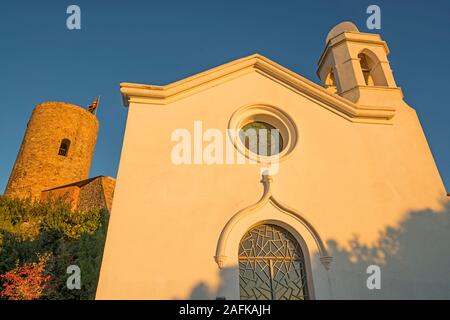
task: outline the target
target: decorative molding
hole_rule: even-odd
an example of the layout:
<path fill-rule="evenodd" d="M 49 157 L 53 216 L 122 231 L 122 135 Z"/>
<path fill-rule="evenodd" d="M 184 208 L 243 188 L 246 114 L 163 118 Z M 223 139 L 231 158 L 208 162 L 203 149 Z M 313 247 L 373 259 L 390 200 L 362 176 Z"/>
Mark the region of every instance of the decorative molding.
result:
<path fill-rule="evenodd" d="M 253 54 L 181 80 L 164 86 L 147 85 L 143 84 L 125 83 L 120 84 L 123 101 L 126 107 L 131 103 L 161 105 L 165 105 L 186 97 L 211 87 L 238 77 L 251 72 L 256 72 L 277 82 L 300 94 L 316 101 L 320 105 L 352 122 L 377 123 L 389 121 L 393 117 L 395 112 L 395 108 L 372 108 L 368 109 L 362 106 L 357 105 L 350 101 L 335 94 L 331 93 L 321 86 L 304 78 L 290 70 L 259 54 Z"/>
<path fill-rule="evenodd" d="M 245 217 L 251 214 L 255 214 L 256 210 L 264 206 L 269 202 L 279 210 L 300 222 L 309 232 L 315 241 L 319 252 L 321 262 L 328 271 L 333 258 L 329 255 L 325 245 L 315 227 L 300 213 L 277 200 L 272 194 L 271 189 L 271 183 L 273 179 L 271 176 L 263 174 L 261 182 L 264 187 L 263 195 L 260 200 L 256 203 L 237 212 L 227 223 L 221 233 L 218 242 L 214 258 L 220 269 L 222 268 L 227 257 L 225 254 L 229 235 L 230 235 L 233 229 L 238 223 L 241 220 Z"/>
<path fill-rule="evenodd" d="M 329 271 L 332 261 L 333 261 L 333 257 L 329 256 L 323 256 L 319 258 L 320 261 L 327 271 L 328 269 Z"/>
<path fill-rule="evenodd" d="M 222 269 L 222 268 L 227 257 L 223 255 L 216 255 L 214 258 L 216 263 L 217 263 L 220 269 Z"/>
<path fill-rule="evenodd" d="M 347 94 L 353 91 L 357 91 L 357 92 L 362 90 L 373 91 L 378 91 L 380 95 L 383 95 L 387 93 L 393 95 L 391 94 L 396 94 L 396 99 L 400 100 L 399 101 L 403 99 L 403 93 L 400 87 L 375 86 L 371 85 L 357 85 L 340 93 L 343 95 Z M 359 107 L 363 107 L 368 110 L 384 110 L 387 112 L 391 112 L 393 117 L 395 111 L 392 111 L 392 107 L 388 106 L 364 106 L 360 104 L 358 104 Z"/>
<path fill-rule="evenodd" d="M 279 108 L 271 105 L 260 103 L 245 106 L 238 109 L 233 113 L 228 123 L 228 135 L 234 146 L 240 153 L 252 161 L 267 164 L 277 163 L 285 159 L 297 145 L 298 138 L 298 131 L 295 123 L 288 114 Z M 238 133 L 243 126 L 250 121 L 261 121 L 269 124 L 278 129 L 283 141 L 283 148 L 278 152 L 280 153 L 270 156 L 266 156 L 254 153 L 247 148 L 241 140 Z"/>

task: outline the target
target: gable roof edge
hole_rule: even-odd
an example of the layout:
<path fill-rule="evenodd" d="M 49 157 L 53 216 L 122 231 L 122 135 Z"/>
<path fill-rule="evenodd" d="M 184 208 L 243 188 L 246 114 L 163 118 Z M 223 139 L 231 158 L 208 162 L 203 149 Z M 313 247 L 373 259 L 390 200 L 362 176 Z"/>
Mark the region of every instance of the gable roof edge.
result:
<path fill-rule="evenodd" d="M 389 107 L 370 107 L 358 105 L 338 95 L 334 94 L 317 84 L 301 76 L 294 72 L 259 54 L 254 54 L 249 56 L 229 62 L 219 66 L 197 74 L 163 86 L 150 85 L 130 83 L 121 83 L 120 88 L 124 105 L 127 106 L 131 103 L 138 103 L 164 105 L 198 92 L 210 87 L 237 77 L 250 72 L 255 71 L 268 77 L 296 91 L 304 94 L 319 101 L 322 106 L 336 113 L 353 122 L 384 123 L 389 123 L 395 113 L 395 108 Z"/>

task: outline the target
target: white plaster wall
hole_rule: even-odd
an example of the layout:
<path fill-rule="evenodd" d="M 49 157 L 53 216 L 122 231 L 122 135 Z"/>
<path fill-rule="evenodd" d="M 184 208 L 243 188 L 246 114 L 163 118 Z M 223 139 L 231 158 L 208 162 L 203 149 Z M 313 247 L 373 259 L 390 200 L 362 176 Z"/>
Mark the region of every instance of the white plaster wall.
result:
<path fill-rule="evenodd" d="M 97 299 L 152 299 L 238 297 L 237 268 L 231 259 L 221 272 L 213 258 L 219 236 L 227 221 L 238 211 L 258 201 L 263 193 L 259 165 L 174 165 L 171 160 L 171 150 L 176 143 L 170 141 L 171 133 L 178 128 L 193 130 L 194 121 L 203 120 L 203 129 L 214 128 L 225 130 L 232 113 L 242 106 L 261 103 L 273 105 L 285 111 L 297 124 L 299 137 L 297 147 L 288 158 L 280 163 L 280 172 L 273 177 L 272 192 L 280 200 L 302 213 L 317 229 L 324 240 L 334 240 L 341 250 L 353 250 L 349 243 L 355 234 L 359 234 L 361 243 L 371 246 L 376 245 L 380 232 L 388 226 L 395 227 L 413 211 L 429 209 L 439 212 L 445 199 L 445 191 L 414 110 L 403 104 L 398 106 L 392 125 L 366 124 L 353 123 L 324 108 L 314 101 L 256 72 L 252 72 L 167 105 L 130 104 L 113 205 L 97 294 Z M 331 266 L 329 281 L 325 271 L 317 260 L 317 247 L 307 232 L 296 222 L 277 211 L 264 206 L 259 215 L 242 224 L 239 230 L 243 236 L 248 226 L 259 220 L 264 221 L 270 218 L 290 224 L 305 241 L 308 248 L 316 298 L 358 298 L 364 290 L 365 278 L 353 274 L 352 265 L 339 261 Z M 441 252 L 436 251 L 434 255 L 438 261 Z"/>

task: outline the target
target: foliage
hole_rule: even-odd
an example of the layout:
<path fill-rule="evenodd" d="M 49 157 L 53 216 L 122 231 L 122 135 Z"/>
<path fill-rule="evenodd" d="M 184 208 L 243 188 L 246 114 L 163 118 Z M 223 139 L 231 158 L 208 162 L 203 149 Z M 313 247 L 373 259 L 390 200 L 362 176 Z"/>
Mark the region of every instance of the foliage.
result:
<path fill-rule="evenodd" d="M 14 269 L 0 276 L 0 279 L 4 280 L 2 291 L 0 291 L 0 297 L 11 300 L 32 300 L 41 298 L 46 287 L 47 287 L 52 276 L 44 274 L 46 264 L 49 258 L 50 254 L 40 256 L 38 262 L 27 263 L 19 267 L 18 260 Z"/>
<path fill-rule="evenodd" d="M 4 274 L 12 271 L 19 266 L 17 260 L 24 267 L 36 263 L 36 257 L 51 253 L 45 265 L 45 275 L 51 276 L 40 298 L 47 299 L 94 299 L 108 221 L 108 213 L 104 211 L 92 210 L 84 212 L 71 210 L 70 205 L 64 199 L 60 199 L 43 202 L 8 198 L 0 195 L 0 274 Z M 67 275 L 66 270 L 69 265 L 78 265 L 81 270 L 82 278 L 81 282 L 82 286 L 81 290 L 69 290 L 66 286 Z M 0 279 L 0 286 L 5 280 Z"/>
<path fill-rule="evenodd" d="M 38 201 L 34 202 L 29 199 L 10 199 L 1 195 L 0 200 L 0 230 L 4 230 L 17 236 L 24 240 L 33 238 L 38 235 L 40 230 L 49 231 L 62 231 L 66 237 L 73 239 L 79 239 L 82 233 L 92 233 L 98 229 L 100 221 L 100 214 L 98 210 L 92 210 L 84 212 L 71 210 L 70 203 L 63 198 L 59 198 L 47 201 Z"/>

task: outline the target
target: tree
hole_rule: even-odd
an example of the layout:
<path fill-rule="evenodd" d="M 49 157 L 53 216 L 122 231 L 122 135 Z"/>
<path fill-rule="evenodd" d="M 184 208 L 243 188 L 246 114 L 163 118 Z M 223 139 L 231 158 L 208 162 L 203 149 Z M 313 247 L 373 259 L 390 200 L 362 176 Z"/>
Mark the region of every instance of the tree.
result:
<path fill-rule="evenodd" d="M 3 289 L 0 293 L 0 297 L 9 300 L 29 300 L 40 299 L 43 295 L 44 291 L 52 277 L 45 274 L 45 267 L 50 255 L 51 254 L 45 254 L 47 255 L 40 256 L 37 262 L 26 263 L 20 267 L 18 261 L 17 262 L 16 267 L 12 270 L 0 275 L 0 279 L 4 280 Z"/>
<path fill-rule="evenodd" d="M 61 200 L 49 201 L 44 202 L 19 199 L 10 199 L 0 195 L 0 274 L 8 274 L 8 278 L 0 277 L 0 298 L 8 298 L 13 290 L 13 286 L 19 284 L 18 271 L 25 278 L 31 267 L 36 261 L 36 255 L 43 256 L 49 253 L 51 254 L 45 262 L 45 270 L 44 275 L 51 276 L 45 284 L 39 299 L 94 299 L 95 295 L 108 223 L 109 213 L 105 210 L 73 211 L 67 203 Z M 80 267 L 82 275 L 81 290 L 69 290 L 66 286 L 67 276 L 67 268 L 71 265 L 76 265 Z M 2 284 L 8 284 L 9 291 L 5 293 L 6 288 Z M 19 270 L 19 265 L 25 268 Z M 8 280 L 18 280 L 12 282 Z"/>

